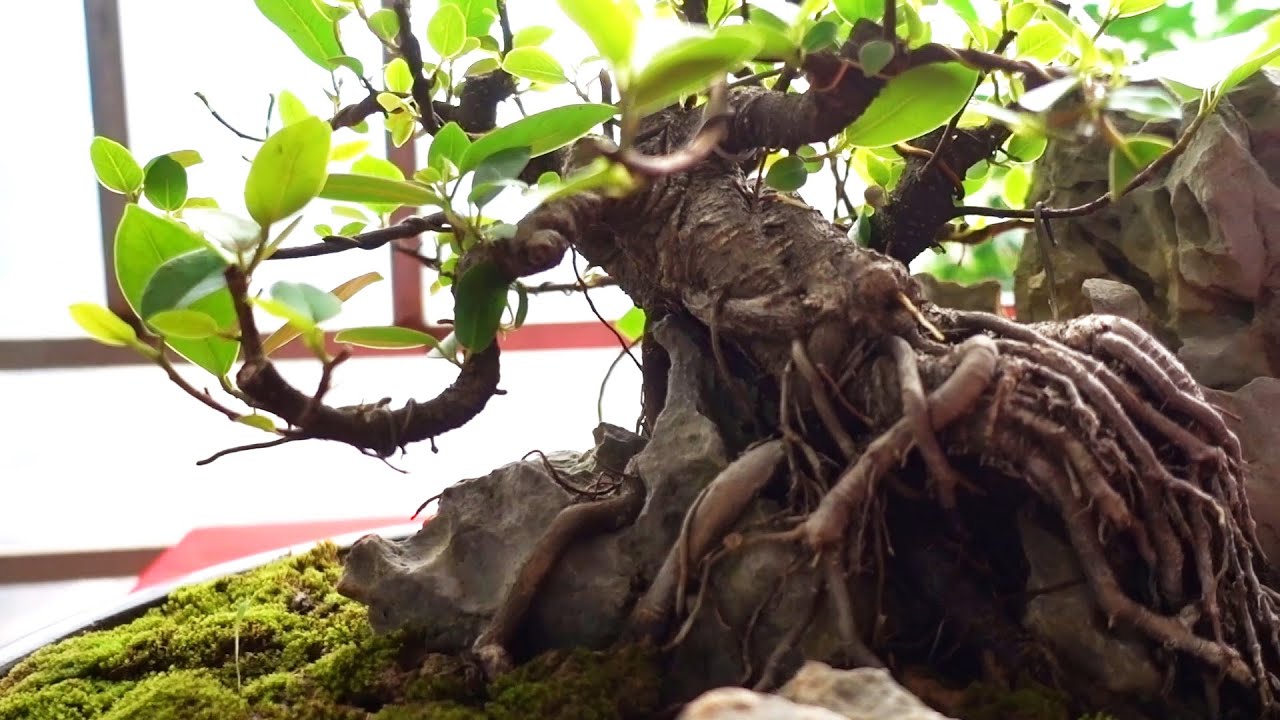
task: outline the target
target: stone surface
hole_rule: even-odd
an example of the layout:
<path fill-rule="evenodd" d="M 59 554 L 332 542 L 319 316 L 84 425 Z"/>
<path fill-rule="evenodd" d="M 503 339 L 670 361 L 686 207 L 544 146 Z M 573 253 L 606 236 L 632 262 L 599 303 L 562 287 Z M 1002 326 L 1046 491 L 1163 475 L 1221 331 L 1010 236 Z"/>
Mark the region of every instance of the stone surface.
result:
<path fill-rule="evenodd" d="M 999 313 L 1001 304 L 1001 286 L 998 281 L 990 280 L 970 285 L 964 285 L 951 281 L 940 280 L 926 272 L 912 276 L 921 284 L 925 297 L 931 302 L 938 306 L 960 310 Z"/>
<path fill-rule="evenodd" d="M 1202 383 L 1224 389 L 1238 388 L 1259 375 L 1275 376 L 1280 365 L 1280 178 L 1280 70 L 1265 69 L 1227 96 L 1164 175 L 1103 210 L 1084 217 L 1052 221 L 1057 246 L 1051 253 L 1058 302 L 1064 318 L 1095 312 L 1095 305 L 1121 301 L 1120 315 L 1142 314 L 1144 305 L 1156 334 L 1170 344 Z M 1098 142 L 1088 145 L 1052 143 L 1037 168 L 1028 203 L 1043 199 L 1049 208 L 1080 205 L 1107 192 L 1108 146 Z M 1038 244 L 1024 243 L 1014 279 L 1018 318 L 1024 321 L 1049 320 L 1048 290 Z M 1141 303 L 1129 295 L 1109 298 L 1085 282 L 1098 277 L 1132 286 Z M 1171 124 L 1140 127 L 1135 123 L 1123 128 L 1172 136 L 1179 130 Z M 1189 122 L 1195 109 L 1191 104 L 1182 123 Z"/>
<path fill-rule="evenodd" d="M 1280 464 L 1280 424 L 1277 420 L 1277 414 L 1280 410 L 1280 380 L 1263 376 L 1254 380 L 1235 392 L 1210 391 L 1208 395 L 1211 402 L 1223 409 L 1228 424 L 1240 439 L 1244 457 L 1249 466 L 1248 495 L 1260 542 L 1273 569 L 1280 566 Z"/>
<path fill-rule="evenodd" d="M 926 705 L 896 682 L 888 671 L 879 668 L 835 669 L 825 663 L 808 661 L 777 694 L 796 703 L 821 707 L 853 720 L 946 720 L 944 716 Z"/>
<path fill-rule="evenodd" d="M 677 720 L 846 720 L 846 716 L 815 706 L 798 704 L 775 695 L 764 694 L 741 688 L 721 688 L 705 693 L 684 708 Z"/>
<path fill-rule="evenodd" d="M 1155 697 L 1162 680 L 1145 644 L 1136 638 L 1126 636 L 1121 628 L 1107 629 L 1087 584 L 1082 581 L 1083 573 L 1071 547 L 1045 529 L 1045 524 L 1024 512 L 1019 514 L 1018 525 L 1029 570 L 1026 589 L 1031 594 L 1045 588 L 1058 587 L 1062 589 L 1037 594 L 1027 603 L 1023 619 L 1026 628 L 1051 647 L 1058 658 L 1106 689 L 1127 697 Z"/>
<path fill-rule="evenodd" d="M 1113 315 L 1131 320 L 1149 332 L 1153 331 L 1157 324 L 1156 318 L 1139 294 L 1133 287 L 1120 282 L 1103 278 L 1090 278 L 1083 281 L 1081 289 L 1084 297 L 1089 302 L 1091 313 Z"/>

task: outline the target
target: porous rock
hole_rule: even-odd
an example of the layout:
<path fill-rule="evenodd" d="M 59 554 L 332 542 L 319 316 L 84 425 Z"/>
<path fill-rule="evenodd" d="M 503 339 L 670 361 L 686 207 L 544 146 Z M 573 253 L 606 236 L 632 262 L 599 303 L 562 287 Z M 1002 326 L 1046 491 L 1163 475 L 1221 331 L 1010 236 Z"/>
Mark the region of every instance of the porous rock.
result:
<path fill-rule="evenodd" d="M 845 716 L 817 706 L 799 704 L 778 696 L 756 692 L 742 688 L 726 687 L 707 692 L 686 706 L 677 720 L 847 720 Z"/>
<path fill-rule="evenodd" d="M 920 273 L 912 276 L 921 286 L 925 297 L 932 303 L 939 306 L 959 310 L 999 313 L 1001 304 L 1001 284 L 994 279 L 968 285 L 939 279 L 927 273 Z"/>
<path fill-rule="evenodd" d="M 1149 312 L 1154 333 L 1174 348 L 1190 371 L 1206 386 L 1235 390 L 1259 375 L 1276 376 L 1280 364 L 1280 186 L 1280 70 L 1266 68 L 1226 96 L 1166 172 L 1106 208 L 1086 216 L 1051 220 L 1056 244 L 1050 254 L 1061 317 L 1097 312 L 1095 304 L 1109 302 L 1085 283 L 1095 277 L 1132 286 L 1142 305 L 1125 296 L 1120 314 L 1131 317 Z M 1028 202 L 1044 201 L 1048 208 L 1077 206 L 1108 193 L 1108 145 L 1100 140 L 1089 144 L 1053 142 L 1037 166 Z M 1025 322 L 1050 319 L 1049 290 L 1040 245 L 1024 242 L 1014 278 L 1018 319 Z M 1121 129 L 1174 136 L 1190 122 L 1196 110 L 1193 102 L 1186 107 L 1181 125 L 1128 123 Z"/>
<path fill-rule="evenodd" d="M 1208 393 L 1210 401 L 1223 410 L 1226 421 L 1241 442 L 1242 453 L 1249 466 L 1247 492 L 1260 543 L 1273 570 L 1280 567 L 1280 422 L 1275 421 L 1277 410 L 1280 406 L 1280 379 L 1263 377 L 1255 379 L 1235 392 L 1212 391 Z"/>

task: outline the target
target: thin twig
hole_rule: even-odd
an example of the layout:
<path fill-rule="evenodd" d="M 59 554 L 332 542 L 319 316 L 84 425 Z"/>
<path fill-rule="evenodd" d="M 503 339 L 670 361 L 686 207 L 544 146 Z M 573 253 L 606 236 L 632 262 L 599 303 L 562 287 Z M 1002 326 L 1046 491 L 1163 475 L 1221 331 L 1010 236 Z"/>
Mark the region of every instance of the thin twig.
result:
<path fill-rule="evenodd" d="M 220 115 L 217 111 L 213 109 L 206 97 L 200 92 L 193 93 L 205 106 L 214 119 L 240 138 L 260 143 L 265 142 L 265 138 L 256 137 L 243 132 L 232 125 Z"/>

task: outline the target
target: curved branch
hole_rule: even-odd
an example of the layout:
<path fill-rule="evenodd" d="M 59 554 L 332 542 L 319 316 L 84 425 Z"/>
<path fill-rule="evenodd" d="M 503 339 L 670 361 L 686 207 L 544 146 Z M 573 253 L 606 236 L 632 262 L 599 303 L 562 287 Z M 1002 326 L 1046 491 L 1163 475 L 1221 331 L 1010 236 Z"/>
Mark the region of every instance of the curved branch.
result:
<path fill-rule="evenodd" d="M 398 224 L 363 233 L 350 237 L 333 235 L 324 237 L 321 242 L 310 245 L 279 249 L 266 259 L 293 259 L 319 256 L 341 252 L 352 249 L 371 250 L 379 248 L 395 240 L 411 238 L 429 231 L 446 232 L 450 230 L 443 212 L 438 212 L 427 216 L 406 218 Z"/>

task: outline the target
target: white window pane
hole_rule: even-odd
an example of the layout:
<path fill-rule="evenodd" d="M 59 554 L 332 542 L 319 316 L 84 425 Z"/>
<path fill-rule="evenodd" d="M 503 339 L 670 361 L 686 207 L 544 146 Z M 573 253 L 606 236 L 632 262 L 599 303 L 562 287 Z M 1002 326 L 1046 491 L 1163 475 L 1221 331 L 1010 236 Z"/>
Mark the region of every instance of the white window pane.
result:
<path fill-rule="evenodd" d="M 81 336 L 82 332 L 70 318 L 66 306 L 79 301 L 105 302 L 97 183 L 89 161 L 89 147 L 93 134 L 82 0 L 48 0 L 38 4 L 24 3 L 6 11 L 6 20 L 0 23 L 0 66 L 8 68 L 1 92 L 8 111 L 0 113 L 0 137 L 6 138 L 0 178 L 0 287 L 0 339 Z M 18 111 L 32 98 L 43 98 L 43 108 Z M 46 29 L 58 28 L 57 50 L 52 52 Z"/>
<path fill-rule="evenodd" d="M 318 116 L 330 117 L 333 108 L 324 91 L 333 89 L 329 73 L 306 58 L 252 3 L 218 3 L 164 0 L 128 0 L 120 4 L 131 148 L 142 163 L 155 155 L 180 149 L 196 149 L 205 161 L 190 169 L 190 195 L 215 198 L 223 210 L 244 215 L 243 182 L 259 143 L 241 139 L 218 123 L 194 93 L 201 92 L 224 119 L 246 135 L 264 136 L 270 95 L 288 89 Z M 390 248 L 370 252 L 352 251 L 323 257 L 266 263 L 255 277 L 256 288 L 265 288 L 277 280 L 303 281 L 327 290 L 366 272 L 379 272 L 385 280 L 368 287 L 347 304 L 333 327 L 389 323 L 391 319 Z M 368 77 L 379 83 L 382 49 L 371 33 L 344 23 L 346 51 L 362 60 Z M 313 227 L 323 222 L 336 230 L 350 221 L 328 211 L 335 203 L 315 200 L 304 212 L 304 217 L 287 243 L 294 245 L 319 241 Z M 365 135 L 346 128 L 334 134 L 334 145 L 363 138 L 370 141 L 369 154 L 385 157 L 381 116 L 373 116 Z M 343 104 L 361 100 L 366 94 L 350 71 L 340 70 Z M 271 130 L 281 127 L 277 107 Z M 274 321 L 264 320 L 263 330 L 274 327 Z"/>

